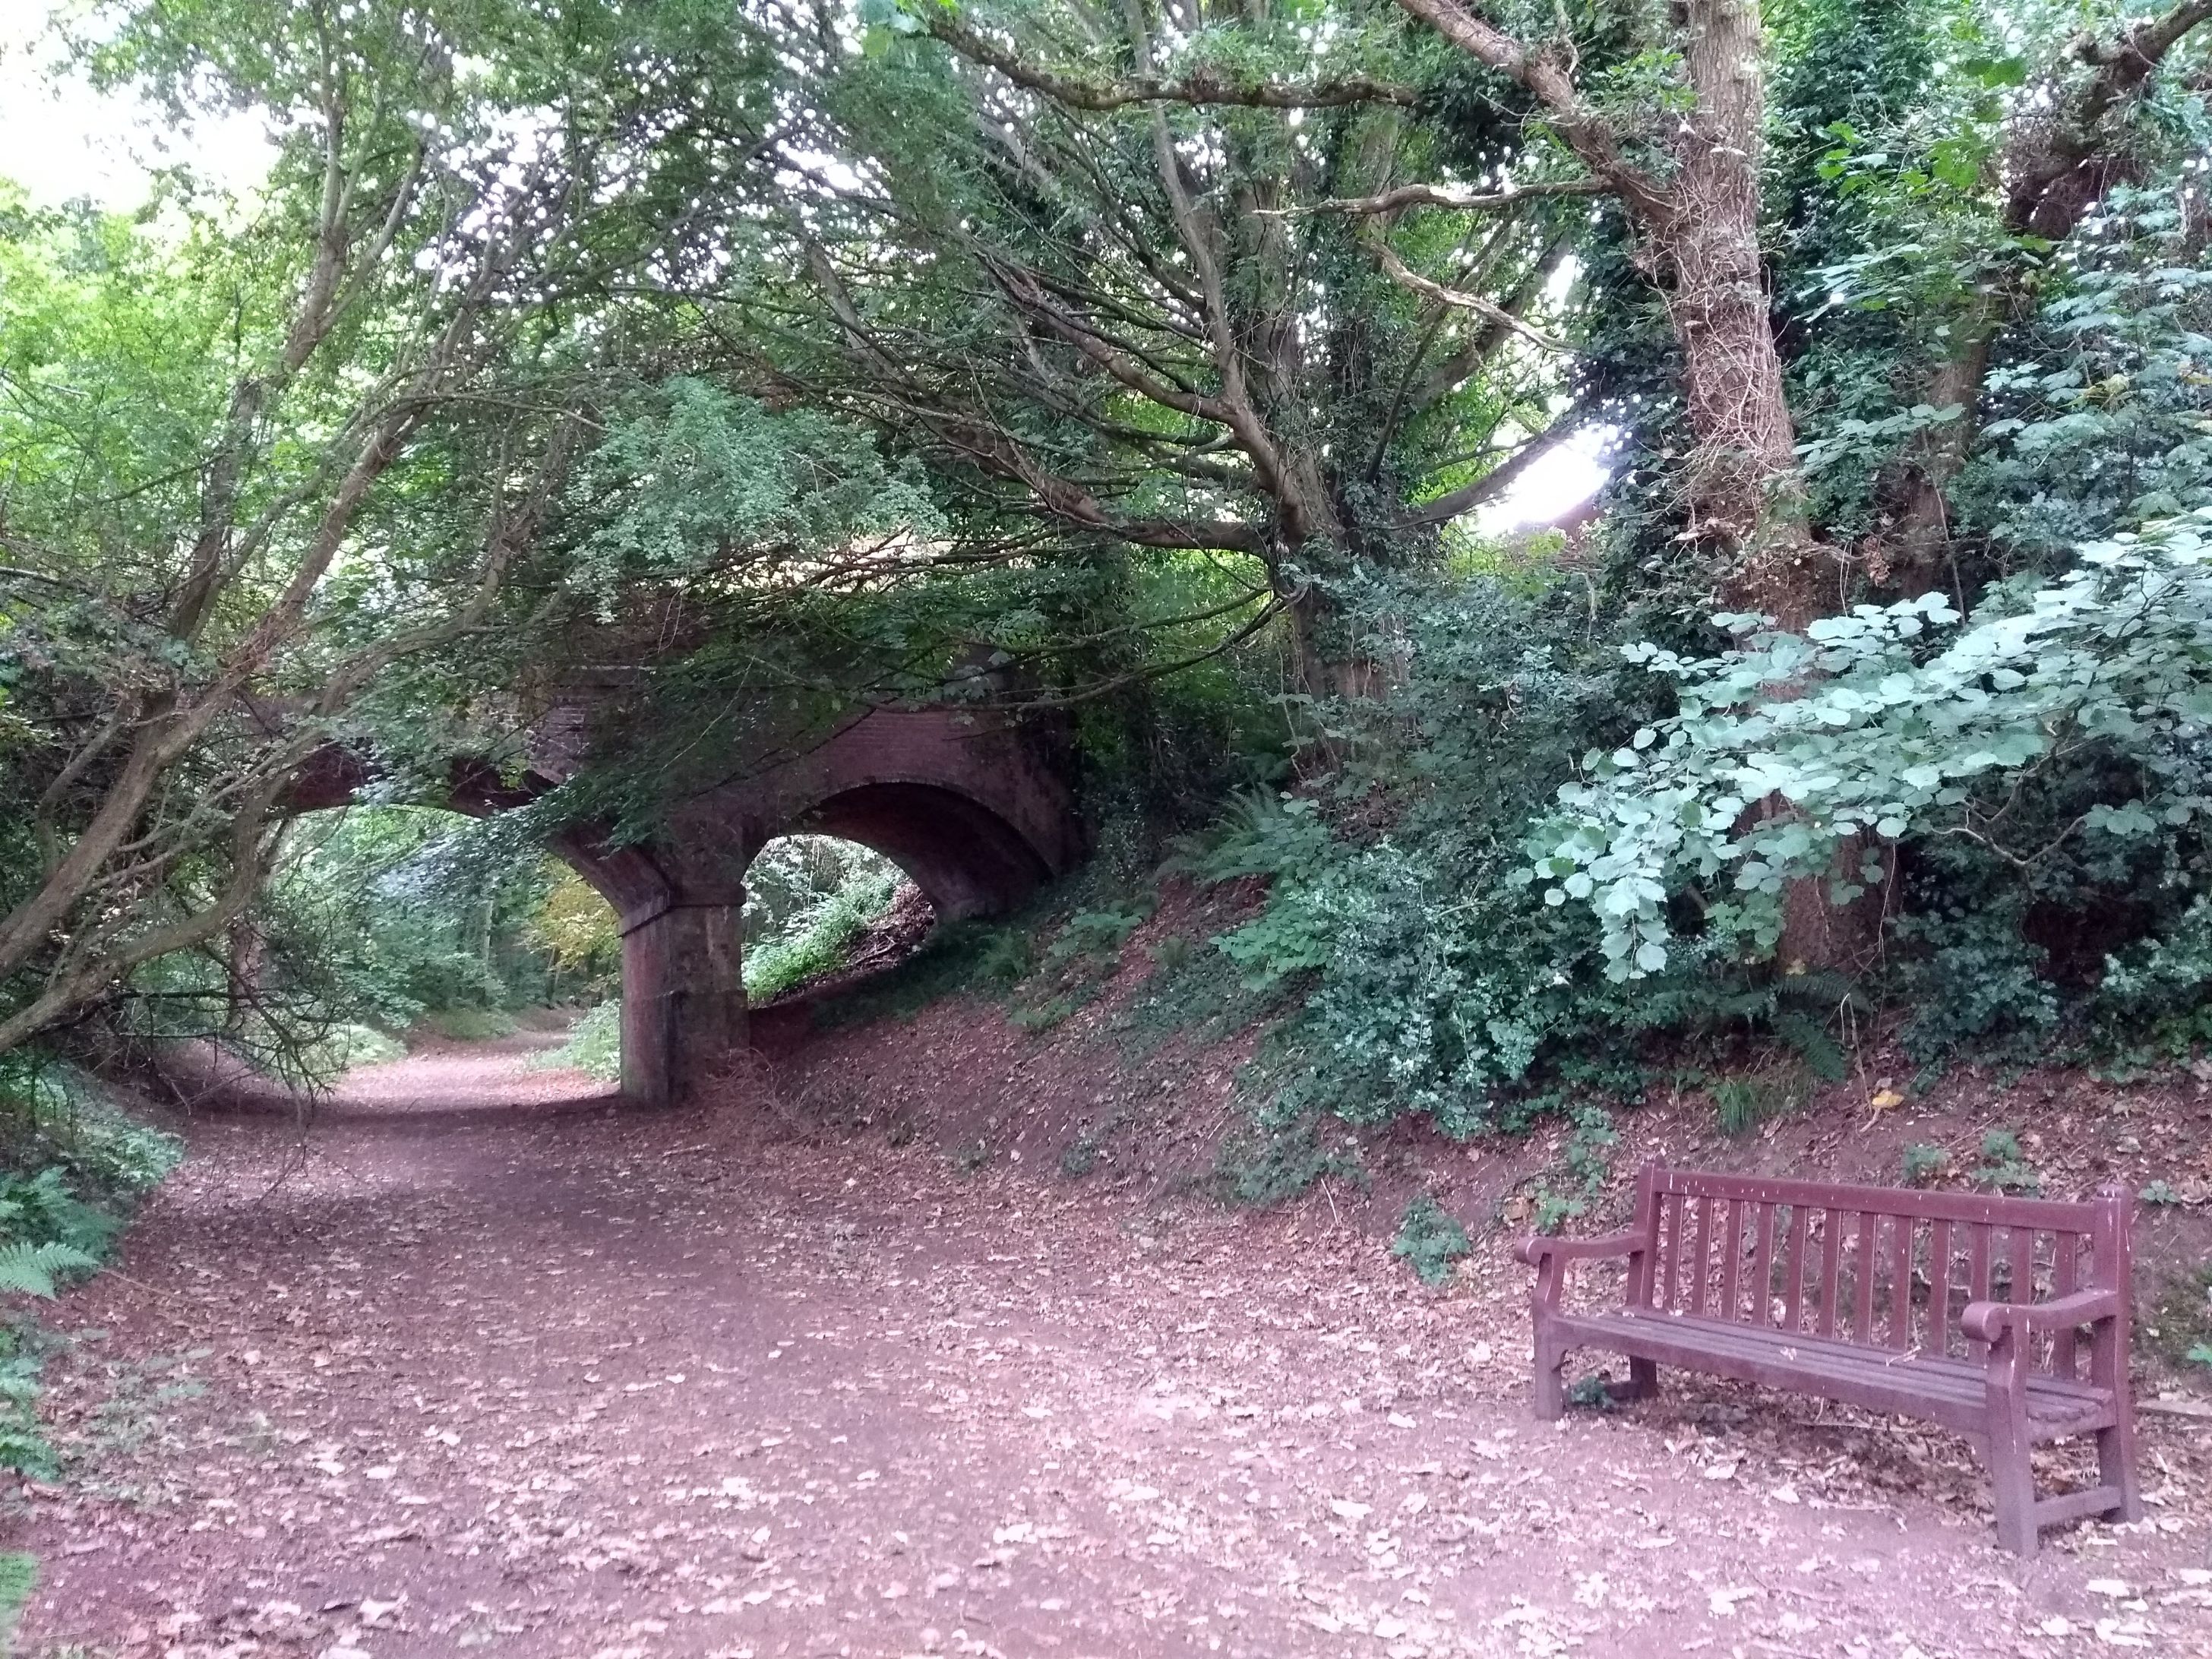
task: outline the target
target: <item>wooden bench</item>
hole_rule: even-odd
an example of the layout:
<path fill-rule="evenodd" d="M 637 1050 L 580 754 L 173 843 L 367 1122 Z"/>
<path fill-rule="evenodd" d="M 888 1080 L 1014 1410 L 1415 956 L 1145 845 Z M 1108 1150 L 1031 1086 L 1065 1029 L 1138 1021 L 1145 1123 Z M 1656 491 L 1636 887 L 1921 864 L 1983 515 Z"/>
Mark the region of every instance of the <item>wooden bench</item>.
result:
<path fill-rule="evenodd" d="M 1992 1479 L 2000 1545 L 2033 1556 L 2040 1528 L 2088 1515 L 2140 1519 L 2128 1370 L 2130 1193 L 2115 1186 L 2081 1203 L 1697 1173 L 1653 1164 L 1640 1171 L 1630 1229 L 1600 1239 L 1527 1238 L 1516 1256 L 1534 1269 L 1534 1407 L 1540 1418 L 1558 1418 L 1564 1407 L 1561 1366 L 1570 1350 L 1589 1347 L 1627 1355 L 1631 1376 L 1611 1390 L 1620 1398 L 1652 1395 L 1662 1364 L 1928 1419 L 1982 1440 Z M 2038 1500 L 2029 1461 L 2034 1444 L 2087 1433 L 2096 1437 L 2100 1472 L 2097 1486 Z M 1572 1265 L 1614 1259 L 1626 1263 L 1623 1305 L 1576 1312 L 1562 1297 Z"/>

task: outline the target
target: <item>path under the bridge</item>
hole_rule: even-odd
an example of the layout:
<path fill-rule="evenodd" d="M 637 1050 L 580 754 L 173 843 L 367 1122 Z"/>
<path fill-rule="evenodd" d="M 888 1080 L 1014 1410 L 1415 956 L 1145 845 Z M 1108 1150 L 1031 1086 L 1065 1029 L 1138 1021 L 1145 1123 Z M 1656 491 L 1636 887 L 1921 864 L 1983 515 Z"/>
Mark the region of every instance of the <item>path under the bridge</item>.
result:
<path fill-rule="evenodd" d="M 520 1042 L 360 1072 L 305 1139 L 279 1116 L 208 1121 L 110 1273 L 65 1304 L 49 1401 L 76 1471 L 4 1522 L 5 1542 L 45 1559 L 25 1650 L 73 1641 L 114 1655 L 518 1656 L 1109 1655 L 1996 1655 L 2212 1650 L 2199 1526 L 2063 1543 L 2027 1568 L 1995 1553 L 1966 1473 L 1932 1455 L 1937 1497 L 1871 1494 L 1772 1402 L 1683 1389 L 1657 1408 L 1540 1427 L 1524 1413 L 1525 1326 L 1504 1290 L 1438 1299 L 1322 1206 L 1261 1219 L 1110 1197 L 1013 1164 L 965 1175 L 937 1148 L 804 1135 L 759 1112 L 642 1112 L 526 1064 Z"/>

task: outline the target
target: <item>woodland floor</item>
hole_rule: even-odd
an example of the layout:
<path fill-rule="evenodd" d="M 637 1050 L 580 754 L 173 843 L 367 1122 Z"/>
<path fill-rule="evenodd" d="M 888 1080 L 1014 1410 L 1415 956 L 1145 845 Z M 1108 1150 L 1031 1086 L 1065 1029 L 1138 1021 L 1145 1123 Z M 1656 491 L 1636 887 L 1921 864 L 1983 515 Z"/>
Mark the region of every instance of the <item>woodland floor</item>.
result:
<path fill-rule="evenodd" d="M 572 1075 L 527 1069 L 521 1041 L 360 1072 L 307 1133 L 279 1115 L 201 1120 L 186 1163 L 142 1213 L 118 1267 L 63 1304 L 46 1401 L 72 1474 L 12 1498 L 0 1540 L 44 1559 L 22 1644 L 33 1654 L 410 1656 L 1131 1655 L 2061 1655 L 2119 1649 L 2212 1655 L 2212 1452 L 2205 1423 L 2160 1417 L 2143 1429 L 2150 1522 L 2056 1532 L 2032 1565 L 1997 1553 L 1970 1449 L 1939 1434 L 1669 1376 L 1656 1404 L 1539 1426 L 1524 1409 L 1528 1347 L 1521 1279 L 1495 1239 L 1450 1295 L 1432 1294 L 1324 1201 L 1260 1218 L 1100 1188 L 1005 1158 L 969 1172 L 932 1145 L 793 1133 L 738 1106 L 681 1115 L 619 1109 Z"/>

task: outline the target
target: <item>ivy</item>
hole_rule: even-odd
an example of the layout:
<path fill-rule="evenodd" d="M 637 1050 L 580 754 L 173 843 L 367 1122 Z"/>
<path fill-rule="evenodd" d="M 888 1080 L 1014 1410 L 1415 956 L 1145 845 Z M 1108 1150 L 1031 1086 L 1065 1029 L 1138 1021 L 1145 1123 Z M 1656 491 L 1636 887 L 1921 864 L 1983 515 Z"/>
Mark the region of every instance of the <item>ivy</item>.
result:
<path fill-rule="evenodd" d="M 2191 755 L 2212 714 L 2212 509 L 2083 547 L 2077 569 L 2051 586 L 2000 585 L 1939 649 L 1929 644 L 1961 619 L 1938 593 L 1816 621 L 1802 635 L 1774 630 L 1767 617 L 1723 614 L 1713 621 L 1745 643 L 1711 658 L 1689 659 L 1644 641 L 1623 648 L 1630 661 L 1675 683 L 1679 708 L 1610 752 L 1593 750 L 1528 845 L 1549 905 L 1584 904 L 1599 919 L 1609 977 L 1632 980 L 1664 969 L 1675 945 L 1674 896 L 1691 894 L 1707 931 L 1759 955 L 1778 937 L 1783 892 L 1796 879 L 1826 878 L 1832 902 L 1848 902 L 1883 874 L 1881 845 L 1917 834 L 1966 836 L 2021 860 L 2053 850 L 2007 845 L 2003 786 L 2094 745 L 2126 758 L 2127 791 L 2093 803 L 2059 833 L 2133 840 L 2190 823 L 2211 804 Z"/>

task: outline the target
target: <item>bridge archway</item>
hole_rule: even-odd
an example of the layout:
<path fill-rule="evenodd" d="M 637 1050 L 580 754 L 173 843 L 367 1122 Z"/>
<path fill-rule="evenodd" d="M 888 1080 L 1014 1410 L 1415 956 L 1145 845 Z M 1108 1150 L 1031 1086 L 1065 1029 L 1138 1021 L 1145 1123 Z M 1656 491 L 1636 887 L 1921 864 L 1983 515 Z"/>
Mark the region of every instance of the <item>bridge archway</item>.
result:
<path fill-rule="evenodd" d="M 874 848 L 908 872 L 944 918 L 1005 913 L 1081 860 L 1085 839 L 1066 776 L 1067 758 L 1054 733 L 987 713 L 934 708 L 871 710 L 846 721 L 801 751 L 693 797 L 672 814 L 665 832 L 648 845 L 614 848 L 583 829 L 555 837 L 548 849 L 570 864 L 617 912 L 623 947 L 622 1092 L 647 1103 L 681 1099 L 720 1072 L 747 1042 L 741 941 L 744 871 L 768 842 L 790 832 L 826 834 Z M 589 699 L 561 705 L 542 725 L 537 769 L 514 783 L 483 767 L 456 766 L 451 789 L 425 804 L 481 816 L 522 805 L 570 773 L 594 733 Z M 288 804 L 296 811 L 354 799 L 371 777 L 358 758 L 333 749 L 303 769 Z"/>
<path fill-rule="evenodd" d="M 1041 854 L 993 809 L 961 791 L 939 784 L 889 781 L 860 784 L 830 797 L 777 832 L 820 834 L 857 843 L 883 855 L 914 880 L 941 919 L 1002 914 L 1017 908 L 1054 873 Z"/>

